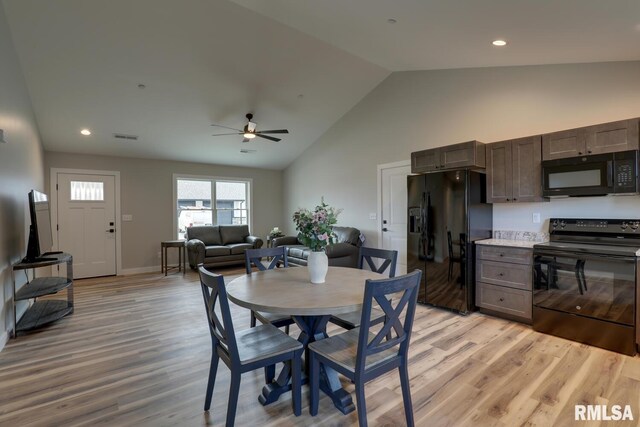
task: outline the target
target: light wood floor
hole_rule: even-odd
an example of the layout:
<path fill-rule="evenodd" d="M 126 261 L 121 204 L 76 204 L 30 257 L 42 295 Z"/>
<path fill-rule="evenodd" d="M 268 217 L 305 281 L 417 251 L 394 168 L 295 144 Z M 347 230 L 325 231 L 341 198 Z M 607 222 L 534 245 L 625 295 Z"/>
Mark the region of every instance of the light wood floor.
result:
<path fill-rule="evenodd" d="M 197 276 L 191 271 L 185 278 L 177 274 L 166 277 L 156 274 L 76 281 L 76 309 L 73 315 L 41 331 L 11 340 L 0 354 L 0 426 L 48 425 L 137 425 L 224 425 L 229 383 L 228 369 L 221 363 L 210 414 L 202 411 L 211 348 Z M 528 327 L 478 314 L 462 317 L 445 311 L 418 306 L 411 346 L 410 373 L 416 426 L 468 425 L 479 426 L 554 425 L 565 426 L 574 424 L 574 404 L 630 404 L 636 421 L 629 423 L 616 422 L 616 426 L 635 425 L 640 417 L 640 357 L 633 358 L 534 332 Z M 303 386 L 303 415 L 297 418 L 292 415 L 289 394 L 265 408 L 258 404 L 257 397 L 263 383 L 263 372 L 243 375 L 236 425 L 303 425 L 344 426 L 357 424 L 356 413 L 345 416 L 336 410 L 326 397 L 321 398 L 319 416 L 308 416 L 308 388 Z M 402 426 L 404 421 L 398 376 L 392 373 L 370 383 L 367 388 L 368 418 L 371 425 Z M 236 325 L 248 326 L 249 318 L 245 309 L 234 307 Z M 240 274 L 239 269 L 225 271 L 229 276 Z M 346 389 L 353 390 L 353 385 L 345 383 Z M 583 422 L 575 425 L 597 425 Z"/>

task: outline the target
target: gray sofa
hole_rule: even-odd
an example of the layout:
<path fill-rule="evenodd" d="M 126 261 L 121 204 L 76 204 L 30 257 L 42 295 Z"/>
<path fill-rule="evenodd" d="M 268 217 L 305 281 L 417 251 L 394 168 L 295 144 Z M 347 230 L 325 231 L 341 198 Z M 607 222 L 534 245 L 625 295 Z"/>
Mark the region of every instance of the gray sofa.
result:
<path fill-rule="evenodd" d="M 336 236 L 336 243 L 328 246 L 325 251 L 330 266 L 357 267 L 359 248 L 361 246 L 360 233 L 358 229 L 351 227 L 344 227 L 334 226 L 333 231 Z M 302 244 L 296 236 L 286 236 L 273 239 L 272 244 L 273 247 L 282 246 L 287 246 L 288 263 L 293 265 L 306 266 L 310 249 Z"/>
<path fill-rule="evenodd" d="M 251 236 L 247 225 L 221 225 L 217 226 L 198 226 L 188 227 L 186 231 L 186 247 L 190 268 L 195 269 L 200 262 L 207 266 L 223 266 L 244 263 L 245 259 L 244 253 L 246 249 L 259 248 L 263 245 L 263 240 L 255 236 Z"/>

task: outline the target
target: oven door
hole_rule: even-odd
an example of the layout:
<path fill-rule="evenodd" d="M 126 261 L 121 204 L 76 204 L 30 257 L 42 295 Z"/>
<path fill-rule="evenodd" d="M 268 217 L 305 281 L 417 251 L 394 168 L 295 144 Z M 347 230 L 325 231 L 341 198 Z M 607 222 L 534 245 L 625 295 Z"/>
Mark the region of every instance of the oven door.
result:
<path fill-rule="evenodd" d="M 613 158 L 611 154 L 591 156 L 547 161 L 543 162 L 543 196 L 547 197 L 562 196 L 594 196 L 614 193 Z"/>
<path fill-rule="evenodd" d="M 637 261 L 635 257 L 627 257 L 554 251 L 539 250 L 534 252 L 534 278 L 533 305 L 537 307 L 633 326 L 635 314 L 636 265 Z"/>

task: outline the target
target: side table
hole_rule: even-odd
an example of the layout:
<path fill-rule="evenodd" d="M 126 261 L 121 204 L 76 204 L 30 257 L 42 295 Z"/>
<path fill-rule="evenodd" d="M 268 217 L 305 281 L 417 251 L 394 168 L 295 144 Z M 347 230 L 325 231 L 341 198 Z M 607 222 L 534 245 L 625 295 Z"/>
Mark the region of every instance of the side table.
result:
<path fill-rule="evenodd" d="M 163 272 L 166 277 L 169 269 L 178 268 L 178 271 L 182 271 L 184 276 L 186 272 L 186 246 L 185 248 L 186 240 L 170 240 L 166 241 L 161 241 L 161 252 L 162 250 L 161 259 L 161 267 Z M 178 248 L 179 260 L 178 265 L 174 267 L 168 267 L 168 261 L 167 256 L 168 248 Z"/>

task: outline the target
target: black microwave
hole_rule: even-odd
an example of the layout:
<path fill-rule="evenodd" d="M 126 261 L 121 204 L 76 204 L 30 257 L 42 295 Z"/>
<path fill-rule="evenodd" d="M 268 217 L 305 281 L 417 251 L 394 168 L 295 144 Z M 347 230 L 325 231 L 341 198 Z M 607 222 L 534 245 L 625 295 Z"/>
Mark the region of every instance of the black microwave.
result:
<path fill-rule="evenodd" d="M 543 197 L 571 196 L 597 196 L 611 194 L 631 194 L 639 192 L 638 173 L 638 150 L 575 157 L 542 162 Z"/>

